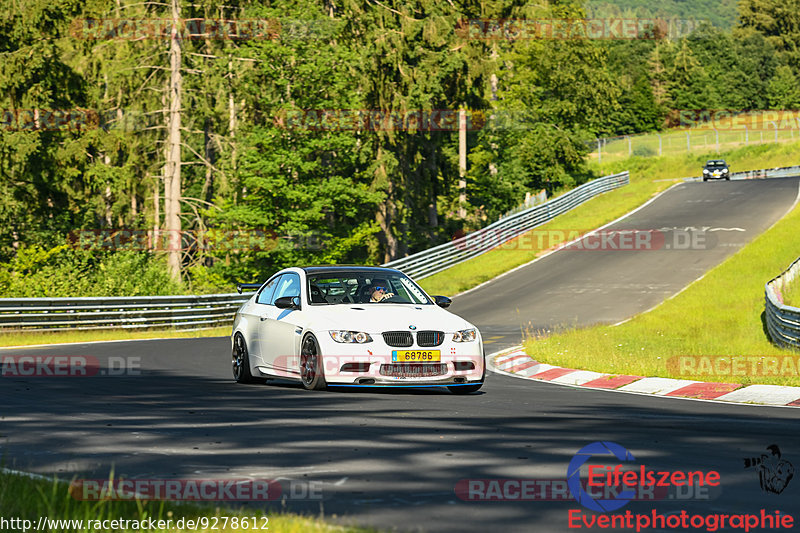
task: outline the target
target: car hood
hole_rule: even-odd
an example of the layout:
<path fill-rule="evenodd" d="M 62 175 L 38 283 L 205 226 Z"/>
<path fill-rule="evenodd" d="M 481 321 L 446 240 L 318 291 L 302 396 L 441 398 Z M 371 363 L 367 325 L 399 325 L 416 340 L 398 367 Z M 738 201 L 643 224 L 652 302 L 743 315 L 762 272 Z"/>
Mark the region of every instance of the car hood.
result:
<path fill-rule="evenodd" d="M 310 312 L 313 316 L 313 327 L 320 330 L 333 329 L 342 329 L 372 333 L 395 330 L 409 330 L 412 325 L 417 330 L 425 330 L 430 329 L 451 332 L 470 328 L 474 326 L 462 318 L 435 305 L 384 304 L 355 304 L 320 306 L 312 306 Z"/>

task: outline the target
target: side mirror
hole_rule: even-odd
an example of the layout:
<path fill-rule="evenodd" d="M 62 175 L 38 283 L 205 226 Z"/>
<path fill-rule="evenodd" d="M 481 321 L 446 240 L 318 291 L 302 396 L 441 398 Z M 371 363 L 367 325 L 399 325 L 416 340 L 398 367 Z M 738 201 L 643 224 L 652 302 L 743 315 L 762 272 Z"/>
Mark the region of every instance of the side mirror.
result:
<path fill-rule="evenodd" d="M 436 305 L 437 305 L 443 308 L 447 308 L 451 305 L 452 301 L 451 299 L 445 296 L 435 296 L 433 297 Z"/>
<path fill-rule="evenodd" d="M 290 297 L 292 296 L 286 296 L 276 299 L 274 303 L 275 306 L 281 309 L 290 309 L 295 310 L 300 309 L 300 297 L 298 296 Z"/>
<path fill-rule="evenodd" d="M 237 283 L 236 285 L 237 291 L 240 295 L 244 290 L 256 290 L 260 288 L 262 284 L 260 283 Z"/>

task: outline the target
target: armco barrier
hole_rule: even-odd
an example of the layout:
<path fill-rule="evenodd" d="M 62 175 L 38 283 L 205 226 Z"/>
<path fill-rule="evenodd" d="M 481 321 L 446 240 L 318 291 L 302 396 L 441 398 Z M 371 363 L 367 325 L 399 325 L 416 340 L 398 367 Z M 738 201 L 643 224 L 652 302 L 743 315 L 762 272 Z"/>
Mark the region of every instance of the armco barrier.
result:
<path fill-rule="evenodd" d="M 220 294 L 193 296 L 90 297 L 78 298 L 0 298 L 0 328 L 18 330 L 38 331 L 65 328 L 85 330 L 166 327 L 193 330 L 230 324 L 233 315 L 240 305 L 250 297 L 251 294 Z"/>
<path fill-rule="evenodd" d="M 790 166 L 788 167 L 779 167 L 768 169 L 762 169 L 734 172 L 729 175 L 732 180 L 754 179 L 790 177 L 800 176 L 800 166 Z M 703 178 L 700 176 L 691 176 L 693 177 L 682 178 L 686 181 L 697 181 Z"/>
<path fill-rule="evenodd" d="M 800 308 L 789 306 L 784 304 L 782 295 L 787 286 L 795 280 L 800 272 L 800 258 L 797 258 L 788 269 L 768 282 L 765 287 L 765 320 L 769 334 L 774 343 L 783 347 L 800 348 Z"/>
<path fill-rule="evenodd" d="M 770 169 L 763 169 L 730 173 L 733 180 L 737 178 L 742 179 L 768 178 L 791 177 L 800 175 L 800 166 L 791 166 L 789 167 L 781 167 Z"/>
<path fill-rule="evenodd" d="M 552 219 L 601 193 L 629 184 L 629 172 L 625 172 L 599 178 L 586 183 L 554 199 L 504 218 L 484 228 L 447 243 L 390 262 L 383 265 L 388 267 L 395 268 L 416 279 L 421 279 L 439 272 L 459 263 L 478 256 Z"/>

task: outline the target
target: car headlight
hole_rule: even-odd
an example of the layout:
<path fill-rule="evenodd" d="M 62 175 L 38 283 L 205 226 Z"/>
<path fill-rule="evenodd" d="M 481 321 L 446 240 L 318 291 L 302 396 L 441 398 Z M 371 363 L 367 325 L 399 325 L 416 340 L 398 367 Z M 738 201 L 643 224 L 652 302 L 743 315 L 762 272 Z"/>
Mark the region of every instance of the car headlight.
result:
<path fill-rule="evenodd" d="M 709 173 L 709 170 L 707 169 L 703 169 L 703 173 L 705 174 Z"/>
<path fill-rule="evenodd" d="M 471 342 L 475 341 L 476 337 L 476 329 L 472 328 L 455 332 L 452 340 L 455 342 Z"/>
<path fill-rule="evenodd" d="M 725 169 L 722 169 L 723 174 L 724 173 L 728 173 L 729 170 L 727 168 L 723 168 Z"/>
<path fill-rule="evenodd" d="M 340 343 L 367 343 L 372 342 L 372 339 L 368 333 L 355 331 L 338 330 L 328 332 L 334 341 Z"/>

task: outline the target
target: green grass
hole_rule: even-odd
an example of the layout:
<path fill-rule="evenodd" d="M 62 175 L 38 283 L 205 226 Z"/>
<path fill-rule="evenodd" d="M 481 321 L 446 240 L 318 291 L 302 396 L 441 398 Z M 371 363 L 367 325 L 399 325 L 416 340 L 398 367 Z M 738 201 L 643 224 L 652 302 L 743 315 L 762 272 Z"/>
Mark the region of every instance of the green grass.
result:
<path fill-rule="evenodd" d="M 88 331 L 69 331 L 35 332 L 17 331 L 0 333 L 0 347 L 9 346 L 19 346 L 41 344 L 69 343 L 134 339 L 169 338 L 187 338 L 228 336 L 231 332 L 231 326 L 223 326 L 205 330 L 193 331 L 179 331 L 171 329 L 159 329 L 135 330 L 123 329 Z"/>
<path fill-rule="evenodd" d="M 673 367 L 678 356 L 705 356 L 756 357 L 756 365 L 769 365 L 778 356 L 793 355 L 791 351 L 779 349 L 769 341 L 762 320 L 764 309 L 764 284 L 791 264 L 800 253 L 796 237 L 800 231 L 800 205 L 778 223 L 681 292 L 652 310 L 618 326 L 598 326 L 563 332 L 545 337 L 537 337 L 535 331 L 525 343 L 527 353 L 536 360 L 560 366 L 621 374 L 656 376 L 749 384 L 756 383 L 800 386 L 800 377 L 788 367 L 785 376 L 748 376 L 721 374 L 710 376 L 707 371 L 700 374 L 682 373 L 679 367 Z"/>
<path fill-rule="evenodd" d="M 702 153 L 689 155 L 657 157 L 634 157 L 624 160 L 592 165 L 597 174 L 606 175 L 628 170 L 632 179 L 629 185 L 603 194 L 513 240 L 498 248 L 419 281 L 424 290 L 430 294 L 454 295 L 469 289 L 528 262 L 545 253 L 551 247 L 540 244 L 551 244 L 546 237 L 552 233 L 568 236 L 592 230 L 610 222 L 641 205 L 656 194 L 666 189 L 681 178 L 699 176 L 704 163 L 708 158 L 721 157 L 714 153 Z M 790 144 L 768 144 L 739 148 L 722 154 L 734 171 L 788 166 L 800 163 L 800 141 Z"/>
<path fill-rule="evenodd" d="M 321 519 L 281 513 L 266 513 L 257 509 L 232 508 L 159 501 L 83 501 L 75 499 L 69 494 L 69 485 L 63 482 L 35 479 L 7 472 L 0 472 L 0 505 L 2 516 L 6 520 L 13 517 L 30 520 L 36 525 L 41 515 L 52 519 L 83 520 L 83 527 L 65 527 L 47 530 L 60 533 L 105 533 L 112 531 L 123 533 L 137 533 L 141 531 L 156 531 L 174 533 L 181 531 L 193 531 L 207 533 L 222 533 L 268 531 L 250 526 L 255 516 L 258 526 L 267 525 L 270 532 L 294 533 L 317 532 L 365 532 L 374 530 L 346 527 L 329 524 Z M 87 521 L 124 519 L 131 520 L 144 520 L 150 518 L 157 520 L 172 520 L 173 527 L 165 529 L 97 528 L 87 526 Z M 207 517 L 209 527 L 192 529 L 178 529 L 174 526 L 179 519 L 195 519 Z M 229 519 L 226 527 L 222 528 L 222 517 L 248 517 L 248 527 L 233 528 Z M 22 531 L 22 528 L 9 528 L 2 531 Z M 215 516 L 217 529 L 212 529 Z M 267 517 L 267 523 L 261 517 Z"/>
<path fill-rule="evenodd" d="M 783 291 L 784 304 L 795 307 L 800 307 L 800 280 L 795 279 L 792 283 L 789 284 L 788 288 Z"/>
<path fill-rule="evenodd" d="M 783 304 L 794 307 L 800 307 L 800 278 L 796 278 L 788 283 L 788 287 L 785 283 L 781 291 L 783 298 Z"/>

